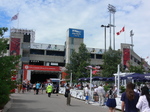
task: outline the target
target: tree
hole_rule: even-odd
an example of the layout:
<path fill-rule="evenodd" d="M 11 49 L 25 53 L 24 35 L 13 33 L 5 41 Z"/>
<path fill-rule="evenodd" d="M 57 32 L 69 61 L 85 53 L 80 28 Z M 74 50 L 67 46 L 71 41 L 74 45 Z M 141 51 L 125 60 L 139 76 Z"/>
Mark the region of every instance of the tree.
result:
<path fill-rule="evenodd" d="M 86 45 L 82 43 L 79 48 L 79 52 L 77 53 L 74 49 L 71 55 L 70 60 L 71 63 L 69 65 L 68 63 L 66 67 L 67 71 L 66 71 L 69 75 L 72 71 L 72 76 L 73 82 L 77 82 L 77 79 L 83 77 L 88 77 L 89 75 L 89 71 L 85 69 L 85 67 L 90 65 L 90 60 L 91 62 L 90 58 L 90 54 L 86 48 Z M 67 76 L 68 78 L 70 77 L 68 76 Z"/>
<path fill-rule="evenodd" d="M 144 68 L 142 65 L 144 64 L 142 62 L 141 64 L 137 66 L 133 66 L 130 62 L 129 66 L 130 66 L 129 68 L 129 72 L 133 73 L 132 72 L 136 73 L 140 73 L 142 74 L 147 71 L 144 70 Z"/>
<path fill-rule="evenodd" d="M 113 77 L 113 74 L 117 72 L 117 65 L 121 63 L 121 52 L 120 51 L 112 50 L 110 47 L 109 50 L 106 52 L 104 54 L 102 58 L 103 58 L 103 62 L 102 69 L 103 67 L 102 75 L 105 77 Z"/>
<path fill-rule="evenodd" d="M 0 28 L 0 38 L 1 36 L 0 41 L 0 109 L 3 108 L 3 107 L 9 100 L 10 91 L 13 87 L 15 82 L 13 81 L 11 81 L 11 76 L 16 74 L 13 73 L 15 72 L 13 71 L 16 70 L 16 65 L 18 65 L 20 56 L 8 56 L 4 55 L 7 51 L 7 45 L 8 39 L 4 38 L 3 36 L 4 34 L 8 29 L 4 27 L 5 28 Z"/>

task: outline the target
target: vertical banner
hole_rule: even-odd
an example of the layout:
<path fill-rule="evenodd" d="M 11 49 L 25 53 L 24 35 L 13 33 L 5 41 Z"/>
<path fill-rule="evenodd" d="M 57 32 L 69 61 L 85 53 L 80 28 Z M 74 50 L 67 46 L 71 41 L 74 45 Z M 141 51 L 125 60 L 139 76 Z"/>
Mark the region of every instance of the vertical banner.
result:
<path fill-rule="evenodd" d="M 10 47 L 10 55 L 12 55 L 17 56 L 15 55 L 20 55 L 20 38 L 11 38 Z"/>
<path fill-rule="evenodd" d="M 130 49 L 128 48 L 123 48 L 123 59 L 124 69 L 129 68 L 130 56 Z"/>

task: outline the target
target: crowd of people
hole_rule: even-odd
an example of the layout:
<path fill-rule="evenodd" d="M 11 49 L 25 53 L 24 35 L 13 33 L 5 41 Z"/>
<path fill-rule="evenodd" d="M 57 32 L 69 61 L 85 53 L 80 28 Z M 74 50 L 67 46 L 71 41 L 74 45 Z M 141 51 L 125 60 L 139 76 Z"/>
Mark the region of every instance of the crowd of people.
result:
<path fill-rule="evenodd" d="M 34 84 L 27 82 L 29 83 L 24 82 L 21 84 L 19 84 L 17 85 L 18 93 L 22 93 L 29 92 L 32 90 L 34 91 L 34 95 L 37 95 L 40 94 L 38 93 L 43 94 L 43 93 L 45 89 L 46 93 L 48 93 L 48 96 L 49 98 L 51 93 L 56 93 L 57 96 L 59 91 L 59 86 L 56 82 L 56 84 L 51 83 L 53 82 L 46 83 L 42 82 L 42 83 L 37 81 L 36 83 L 32 83 Z M 51 88 L 51 89 L 48 88 L 52 87 Z"/>
<path fill-rule="evenodd" d="M 129 82 L 126 87 L 126 88 L 125 92 L 122 93 L 120 99 L 122 103 L 121 104 L 121 111 L 124 112 L 150 112 L 150 89 L 148 86 L 144 85 L 139 89 L 135 89 L 135 84 Z M 99 86 L 95 86 L 91 88 L 94 90 L 94 96 L 98 96 L 99 99 L 98 100 L 100 106 L 107 106 L 109 110 L 109 112 L 115 112 L 115 109 L 117 105 L 116 101 L 117 93 L 117 87 L 115 86 L 110 86 L 108 91 L 105 91 L 104 89 L 104 85 L 100 84 Z M 38 83 L 31 84 L 29 83 L 25 84 L 27 83 L 18 84 L 18 93 L 22 92 L 23 93 L 27 91 L 29 92 L 32 88 L 34 90 L 34 94 L 37 95 L 40 93 L 43 94 L 43 90 L 45 89 L 48 95 L 48 97 L 51 97 L 51 93 L 56 93 L 57 96 L 59 92 L 59 85 L 55 85 L 55 87 L 54 86 L 52 82 L 46 84 L 37 82 Z M 65 93 L 66 101 L 66 105 L 70 106 L 71 100 L 71 94 L 70 89 L 77 89 L 77 87 L 81 88 L 79 89 L 83 88 L 83 92 L 85 97 L 85 103 L 89 104 L 91 93 L 89 84 L 88 84 L 84 87 L 79 86 L 70 87 L 69 84 L 67 84 L 63 87 L 65 87 Z M 55 88 L 55 92 L 54 89 L 54 87 Z"/>
<path fill-rule="evenodd" d="M 150 112 L 150 89 L 147 85 L 143 85 L 140 89 L 135 89 L 135 84 L 129 82 L 126 87 L 126 91 L 121 94 L 121 99 L 120 99 L 122 103 L 121 106 L 121 111 L 124 112 Z M 105 91 L 103 86 L 101 83 L 98 87 L 96 86 L 94 90 L 94 97 L 96 94 L 99 98 L 99 100 L 98 101 L 100 106 L 102 106 L 106 105 L 108 107 L 109 111 L 110 112 L 115 112 L 115 109 L 117 105 L 116 100 L 117 94 L 117 90 L 116 86 L 110 86 L 108 91 Z M 87 83 L 86 87 L 83 88 L 85 99 L 85 103 L 89 104 L 89 97 L 91 96 L 90 89 L 89 85 Z"/>

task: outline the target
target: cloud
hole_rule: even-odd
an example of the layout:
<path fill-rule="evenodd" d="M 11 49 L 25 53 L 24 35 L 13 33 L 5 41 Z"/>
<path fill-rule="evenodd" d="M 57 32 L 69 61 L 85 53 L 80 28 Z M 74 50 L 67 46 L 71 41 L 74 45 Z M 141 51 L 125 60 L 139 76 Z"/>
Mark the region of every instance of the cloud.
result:
<path fill-rule="evenodd" d="M 10 28 L 13 27 L 17 27 L 27 29 L 34 29 L 36 34 L 35 38 L 35 42 L 40 43 L 50 43 L 63 45 L 66 40 L 66 32 L 68 28 L 75 28 L 84 30 L 85 37 L 84 42 L 87 47 L 101 48 L 104 49 L 104 28 L 99 27 L 103 24 L 103 25 L 107 25 L 109 23 L 110 15 L 107 8 L 109 3 L 110 4 L 116 7 L 115 20 L 115 32 L 120 31 L 123 26 L 125 26 L 125 32 L 118 36 L 115 35 L 116 50 L 120 48 L 120 43 L 131 43 L 130 30 L 133 30 L 134 34 L 133 38 L 134 42 L 134 49 L 137 54 L 142 57 L 147 57 L 147 55 L 150 55 L 149 51 L 150 31 L 149 32 L 150 18 L 149 8 L 150 0 L 124 0 L 126 1 L 118 0 L 78 0 L 0 0 L 0 15 L 1 13 L 0 20 L 4 22 L 0 26 L 6 26 Z M 19 19 L 15 21 L 10 22 L 10 18 L 17 13 L 19 11 Z M 110 42 L 109 29 L 107 29 L 107 49 L 110 45 L 109 44 Z M 9 35 L 9 31 L 8 33 L 5 35 Z"/>

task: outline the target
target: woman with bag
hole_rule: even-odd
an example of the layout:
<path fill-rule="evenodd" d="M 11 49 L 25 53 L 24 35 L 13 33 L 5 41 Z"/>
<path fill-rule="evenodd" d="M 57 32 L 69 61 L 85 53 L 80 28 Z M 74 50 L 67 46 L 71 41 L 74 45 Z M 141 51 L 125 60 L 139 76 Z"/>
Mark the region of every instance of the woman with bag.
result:
<path fill-rule="evenodd" d="M 146 86 L 145 86 L 141 88 L 141 95 L 136 106 L 139 110 L 140 108 L 140 112 L 150 112 L 150 99 L 149 88 Z"/>
<path fill-rule="evenodd" d="M 109 91 L 106 93 L 106 97 L 108 98 L 106 104 L 109 108 L 109 112 L 115 112 L 116 103 L 116 99 L 115 99 L 117 96 L 116 92 L 113 87 L 114 86 L 111 86 Z"/>

